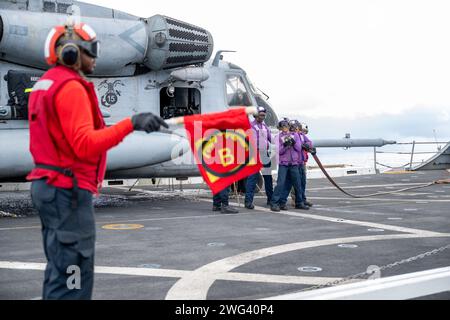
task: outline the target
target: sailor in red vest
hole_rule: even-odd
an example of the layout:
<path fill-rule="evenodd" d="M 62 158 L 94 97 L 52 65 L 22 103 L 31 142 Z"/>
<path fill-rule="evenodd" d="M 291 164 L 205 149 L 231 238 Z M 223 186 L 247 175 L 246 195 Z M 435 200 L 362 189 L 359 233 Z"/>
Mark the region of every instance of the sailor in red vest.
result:
<path fill-rule="evenodd" d="M 129 134 L 135 130 L 150 132 L 157 131 L 167 124 L 159 117 L 150 113 L 141 113 L 125 119 L 112 126 L 106 127 L 102 117 L 93 83 L 88 81 L 84 76 L 93 72 L 99 47 L 95 32 L 86 24 L 68 24 L 64 26 L 57 26 L 50 31 L 45 46 L 45 56 L 48 64 L 56 66 L 45 73 L 32 89 L 29 102 L 30 148 L 36 166 L 26 178 L 32 182 L 31 197 L 41 219 L 44 250 L 47 260 L 43 290 L 43 299 L 90 299 L 92 295 L 94 272 L 95 226 L 92 198 L 102 184 L 106 168 L 106 151 L 118 144 Z"/>

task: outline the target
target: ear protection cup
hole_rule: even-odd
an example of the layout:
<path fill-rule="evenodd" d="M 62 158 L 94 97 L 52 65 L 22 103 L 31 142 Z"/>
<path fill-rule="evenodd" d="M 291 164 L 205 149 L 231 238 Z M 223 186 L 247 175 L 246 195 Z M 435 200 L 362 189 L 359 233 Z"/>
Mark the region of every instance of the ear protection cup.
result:
<path fill-rule="evenodd" d="M 71 43 L 70 40 L 89 42 L 95 42 L 95 47 L 94 45 L 86 50 L 92 49 L 92 51 L 97 58 L 98 52 L 98 44 L 96 40 L 96 33 L 90 26 L 83 23 L 73 25 L 67 24 L 53 27 L 50 31 L 45 42 L 44 54 L 47 64 L 51 65 L 55 65 L 58 61 L 69 66 L 72 66 L 78 62 L 81 58 L 80 49 L 76 43 Z M 58 41 L 63 37 L 66 44 L 62 48 L 58 45 Z"/>
<path fill-rule="evenodd" d="M 80 50 L 77 45 L 76 45 L 72 43 L 66 43 L 61 49 L 59 57 L 60 61 L 64 64 L 68 66 L 72 66 L 78 63 L 78 62 L 80 58 Z"/>

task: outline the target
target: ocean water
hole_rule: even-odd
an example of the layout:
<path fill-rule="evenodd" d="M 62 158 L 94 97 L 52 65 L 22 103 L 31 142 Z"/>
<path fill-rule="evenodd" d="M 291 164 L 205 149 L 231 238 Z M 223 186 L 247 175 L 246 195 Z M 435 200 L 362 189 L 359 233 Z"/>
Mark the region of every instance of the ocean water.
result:
<path fill-rule="evenodd" d="M 362 167 L 375 167 L 374 160 L 374 148 L 353 148 L 349 149 L 335 148 L 319 148 L 317 154 L 321 162 L 325 165 L 348 165 Z M 411 160 L 412 145 L 391 145 L 378 148 L 377 149 L 376 159 L 379 164 L 377 165 L 377 169 L 383 171 L 391 167 L 398 168 L 409 164 Z M 413 165 L 426 161 L 435 155 L 438 150 L 438 146 L 442 147 L 445 145 L 428 144 L 430 145 L 416 145 L 413 160 Z M 310 157 L 309 166 L 315 166 L 317 165 L 312 157 Z M 397 154 L 400 153 L 409 153 L 407 154 Z M 421 152 L 430 152 L 425 154 Z M 386 165 L 385 166 L 379 165 L 380 164 Z"/>

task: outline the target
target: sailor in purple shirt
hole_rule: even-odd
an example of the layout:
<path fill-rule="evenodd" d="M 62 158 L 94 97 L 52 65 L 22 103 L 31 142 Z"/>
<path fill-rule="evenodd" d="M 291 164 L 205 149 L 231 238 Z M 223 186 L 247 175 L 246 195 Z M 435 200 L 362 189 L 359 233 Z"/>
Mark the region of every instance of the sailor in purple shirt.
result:
<path fill-rule="evenodd" d="M 271 162 L 270 147 L 272 140 L 270 128 L 264 123 L 266 116 L 266 109 L 261 106 L 257 108 L 257 113 L 254 120 L 251 125 L 256 137 L 257 147 L 263 167 L 262 174 L 264 180 L 265 190 L 267 197 L 267 204 L 270 205 L 273 193 L 273 183 L 271 171 Z M 259 178 L 259 173 L 247 177 L 245 200 L 245 207 L 248 209 L 254 209 L 253 201 L 255 189 Z"/>
<path fill-rule="evenodd" d="M 301 203 L 305 206 L 301 208 L 307 210 L 306 206 L 311 208 L 312 204 L 306 200 L 306 171 L 305 167 L 307 159 L 308 153 L 313 148 L 312 141 L 304 135 L 302 131 L 302 127 L 300 122 L 296 120 L 291 120 L 289 124 L 290 126 L 290 131 L 298 135 L 302 147 L 301 156 L 301 160 L 298 164 L 298 168 L 300 177 L 301 189 L 301 198 L 297 200 L 297 195 L 295 192 L 295 203 L 297 207 Z M 282 210 L 288 210 L 287 204 L 287 200 L 292 188 L 292 181 L 288 178 L 286 182 L 285 189 L 279 202 L 280 208 Z"/>
<path fill-rule="evenodd" d="M 290 132 L 289 127 L 289 121 L 283 120 L 279 123 L 280 134 L 276 140 L 279 159 L 278 160 L 279 164 L 277 184 L 272 199 L 271 211 L 280 212 L 280 201 L 284 194 L 288 177 L 289 177 L 294 187 L 297 201 L 295 209 L 310 209 L 301 202 L 302 197 L 301 192 L 301 184 L 299 170 L 299 164 L 303 163 L 302 150 L 302 145 L 299 136 L 293 132 Z"/>
<path fill-rule="evenodd" d="M 300 128 L 301 133 L 303 136 L 305 140 L 306 145 L 303 150 L 305 158 L 304 169 L 303 171 L 304 175 L 302 182 L 303 196 L 304 202 L 307 206 L 312 207 L 313 205 L 314 204 L 307 200 L 306 195 L 306 174 L 307 170 L 306 166 L 309 158 L 309 154 L 307 153 L 311 153 L 313 155 L 317 154 L 316 153 L 316 149 L 313 144 L 313 142 L 309 139 L 307 135 L 309 132 L 308 125 L 303 123 Z"/>

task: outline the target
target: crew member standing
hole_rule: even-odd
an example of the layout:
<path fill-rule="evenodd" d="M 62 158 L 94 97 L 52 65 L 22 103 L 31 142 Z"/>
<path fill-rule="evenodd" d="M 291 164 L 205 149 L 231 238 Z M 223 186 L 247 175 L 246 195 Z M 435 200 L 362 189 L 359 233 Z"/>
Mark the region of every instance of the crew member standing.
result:
<path fill-rule="evenodd" d="M 36 166 L 26 178 L 32 182 L 31 191 L 32 200 L 39 213 L 41 219 L 44 251 L 47 259 L 43 289 L 43 299 L 91 299 L 93 287 L 94 271 L 95 225 L 92 200 L 93 194 L 97 194 L 105 175 L 107 150 L 117 145 L 129 134 L 135 130 L 150 132 L 159 130 L 160 126 L 168 126 L 161 118 L 150 113 L 141 113 L 125 119 L 110 127 L 105 127 L 93 83 L 88 81 L 84 76 L 93 72 L 98 52 L 98 44 L 95 33 L 88 25 L 68 23 L 64 26 L 57 26 L 50 31 L 45 46 L 45 56 L 48 64 L 56 66 L 47 71 L 33 87 L 29 103 L 30 149 Z"/>
<path fill-rule="evenodd" d="M 219 211 L 223 214 L 238 214 L 239 212 L 238 210 L 230 206 L 229 205 L 229 199 L 230 187 L 228 187 L 223 190 L 217 194 L 213 196 L 213 210 L 214 212 Z"/>
<path fill-rule="evenodd" d="M 303 151 L 304 161 L 303 170 L 301 179 L 302 189 L 302 195 L 304 204 L 312 208 L 313 204 L 313 203 L 307 200 L 306 195 L 307 170 L 307 163 L 309 159 L 309 153 L 315 155 L 316 151 L 315 147 L 313 146 L 313 142 L 309 139 L 307 135 L 309 131 L 307 124 L 301 124 L 300 130 L 299 133 L 302 137 L 304 142 L 302 146 Z"/>
<path fill-rule="evenodd" d="M 297 199 L 295 191 L 292 187 L 292 183 L 289 177 L 288 178 L 285 187 L 285 189 L 279 202 L 281 210 L 288 210 L 287 204 L 287 200 L 290 193 L 293 200 L 296 206 L 300 209 L 308 210 L 312 204 L 306 201 L 306 170 L 306 162 L 308 158 L 308 151 L 311 152 L 312 150 L 312 142 L 303 134 L 302 127 L 301 123 L 297 120 L 291 120 L 289 124 L 290 124 L 290 131 L 298 135 L 302 148 L 298 165 L 299 173 L 300 177 L 301 191 L 301 199 Z M 302 205 L 298 204 L 302 203 Z"/>
<path fill-rule="evenodd" d="M 277 184 L 272 199 L 271 211 L 280 212 L 280 201 L 285 191 L 287 178 L 289 176 L 296 193 L 296 199 L 301 200 L 301 187 L 299 171 L 299 163 L 301 160 L 301 143 L 298 135 L 289 131 L 289 122 L 283 119 L 279 124 L 279 128 L 281 131 L 276 142 L 279 155 L 279 164 Z M 302 209 L 306 206 L 301 202 L 299 202 L 295 204 L 297 209 Z"/>
<path fill-rule="evenodd" d="M 272 139 L 270 129 L 264 122 L 266 118 L 266 109 L 261 106 L 257 108 L 257 114 L 255 115 L 255 119 L 252 123 L 252 129 L 256 137 L 257 147 L 263 167 L 262 173 L 264 180 L 265 190 L 267 198 L 267 205 L 271 204 L 273 193 L 273 182 L 271 170 L 271 163 L 270 146 Z M 259 177 L 259 172 L 247 178 L 245 198 L 245 207 L 248 209 L 254 209 L 253 199 L 254 201 L 254 193 Z"/>

